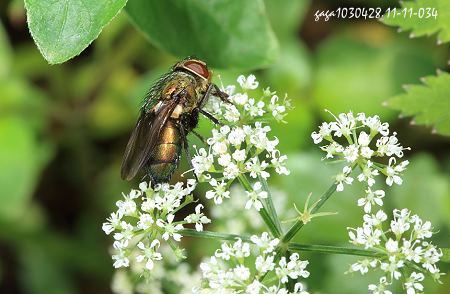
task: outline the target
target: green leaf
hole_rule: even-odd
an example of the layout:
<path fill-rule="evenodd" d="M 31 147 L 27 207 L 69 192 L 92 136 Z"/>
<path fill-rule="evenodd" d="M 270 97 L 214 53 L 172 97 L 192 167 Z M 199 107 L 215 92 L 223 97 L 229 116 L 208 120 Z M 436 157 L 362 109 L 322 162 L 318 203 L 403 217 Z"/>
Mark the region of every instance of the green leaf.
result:
<path fill-rule="evenodd" d="M 387 101 L 386 105 L 394 109 L 400 110 L 402 115 L 407 116 L 414 116 L 412 123 L 416 124 L 433 125 L 433 132 L 449 136 L 450 134 L 450 116 L 449 112 L 450 106 L 450 74 L 443 72 L 438 72 L 438 76 L 429 76 L 422 79 L 423 85 L 413 85 L 405 87 L 407 92 L 405 93 L 394 97 Z"/>
<path fill-rule="evenodd" d="M 125 6 L 127 0 L 56 0 L 52 1 L 30 0 L 25 0 L 25 5 L 27 12 L 28 25 L 32 36 L 37 46 L 46 60 L 51 64 L 62 63 L 82 52 L 92 41 L 96 39 L 105 25 L 109 23 L 114 16 Z"/>
<path fill-rule="evenodd" d="M 450 41 L 450 1 L 446 0 L 418 0 L 416 1 L 401 2 L 401 8 L 397 8 L 397 13 L 401 12 L 400 15 L 386 14 L 384 15 L 382 20 L 385 24 L 393 26 L 398 26 L 400 30 L 411 31 L 411 37 L 416 37 L 434 34 L 437 32 L 438 44 Z M 427 8 L 435 9 L 437 13 L 436 18 L 432 17 L 427 18 L 425 17 L 420 18 L 419 13 L 425 9 L 425 13 L 427 13 Z M 406 12 L 406 17 L 402 14 Z M 411 10 L 413 14 L 411 15 Z"/>
<path fill-rule="evenodd" d="M 441 259 L 442 262 L 450 263 L 450 248 L 441 248 L 443 255 Z"/>
<path fill-rule="evenodd" d="M 133 0 L 128 3 L 126 9 L 130 17 L 137 27 L 158 47 L 182 58 L 190 55 L 194 55 L 204 60 L 213 67 L 230 68 L 254 68 L 266 66 L 272 62 L 278 54 L 278 43 L 267 18 L 263 0 L 217 0 L 213 1 L 195 0 Z"/>

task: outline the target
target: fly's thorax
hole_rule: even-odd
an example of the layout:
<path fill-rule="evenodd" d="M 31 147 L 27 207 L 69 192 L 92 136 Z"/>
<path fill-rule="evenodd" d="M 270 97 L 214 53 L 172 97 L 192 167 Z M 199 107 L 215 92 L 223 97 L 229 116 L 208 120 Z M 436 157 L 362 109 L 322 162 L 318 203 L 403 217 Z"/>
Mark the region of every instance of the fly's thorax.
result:
<path fill-rule="evenodd" d="M 192 76 L 195 81 L 192 85 L 194 86 L 190 89 L 192 89 L 194 93 L 189 93 L 189 95 L 187 95 L 186 100 L 183 106 L 184 106 L 185 110 L 184 112 L 190 112 L 194 109 L 198 107 L 201 100 L 205 94 L 207 90 L 210 83 L 208 80 L 203 79 L 196 76 Z"/>
<path fill-rule="evenodd" d="M 200 78 L 190 73 L 179 72 L 177 76 L 177 82 L 175 91 L 183 91 L 182 97 L 172 113 L 171 117 L 175 119 L 179 119 L 183 114 L 188 114 L 192 112 L 197 109 L 202 98 L 206 92 L 209 85 L 208 81 Z M 166 88 L 169 90 L 172 88 L 168 87 Z"/>

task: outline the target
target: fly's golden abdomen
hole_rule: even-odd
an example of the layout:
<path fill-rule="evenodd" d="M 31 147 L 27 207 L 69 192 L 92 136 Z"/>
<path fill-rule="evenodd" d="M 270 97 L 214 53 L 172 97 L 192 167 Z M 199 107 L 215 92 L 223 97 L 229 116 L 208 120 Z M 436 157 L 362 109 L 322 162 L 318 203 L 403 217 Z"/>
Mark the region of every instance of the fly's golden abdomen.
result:
<path fill-rule="evenodd" d="M 180 132 L 175 120 L 171 118 L 169 118 L 162 130 L 159 138 L 153 150 L 152 151 L 147 164 L 148 172 L 153 182 L 157 183 L 164 182 L 168 182 L 178 166 L 181 152 L 181 137 Z"/>

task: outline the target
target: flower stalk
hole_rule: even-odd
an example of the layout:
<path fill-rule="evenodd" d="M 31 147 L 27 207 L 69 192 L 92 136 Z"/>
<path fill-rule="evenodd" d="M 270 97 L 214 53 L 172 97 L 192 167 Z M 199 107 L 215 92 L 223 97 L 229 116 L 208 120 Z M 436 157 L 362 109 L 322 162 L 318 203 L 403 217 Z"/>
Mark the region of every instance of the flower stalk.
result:
<path fill-rule="evenodd" d="M 352 248 L 340 246 L 336 246 L 320 245 L 311 244 L 289 243 L 287 247 L 289 251 L 298 252 L 306 251 L 309 252 L 314 252 L 328 254 L 339 254 L 344 255 L 363 256 L 380 258 L 382 257 L 386 257 L 386 254 L 381 251 L 375 250 L 369 250 L 357 248 Z M 184 229 L 179 231 L 183 236 L 190 237 L 194 237 L 219 240 L 234 241 L 240 239 L 243 241 L 250 242 L 250 237 L 249 236 L 233 234 L 221 233 L 209 231 L 201 231 L 201 232 L 191 229 Z"/>
<path fill-rule="evenodd" d="M 268 196 L 265 200 L 269 212 L 275 224 L 281 235 L 282 231 L 281 223 L 276 211 L 275 207 L 273 203 L 272 194 L 270 190 L 268 185 L 267 180 L 260 175 L 258 175 L 258 180 L 261 182 L 263 190 L 267 192 Z"/>
<path fill-rule="evenodd" d="M 304 223 L 302 219 L 298 219 L 286 233 L 282 238 L 281 240 L 281 244 L 288 244 L 295 236 L 298 232 L 304 225 Z M 336 190 L 337 186 L 337 183 L 333 183 L 329 188 L 320 198 L 320 199 L 312 210 L 311 209 L 311 214 L 313 214 L 318 211 L 333 194 Z"/>
<path fill-rule="evenodd" d="M 277 226 L 276 222 L 279 222 L 278 218 L 275 214 L 270 214 L 269 210 L 267 209 L 265 205 L 263 205 L 263 207 L 258 211 L 262 218 L 265 223 L 268 227 L 273 236 L 277 238 L 281 236 L 282 232 L 281 231 L 281 226 L 279 225 Z M 250 183 L 247 178 L 244 174 L 239 174 L 238 178 L 240 182 L 243 186 L 245 190 L 249 192 L 253 191 L 253 189 Z M 268 192 L 268 198 L 270 198 L 270 194 Z M 274 207 L 272 211 L 275 211 Z M 273 220 L 276 219 L 277 221 Z"/>
<path fill-rule="evenodd" d="M 357 248 L 351 248 L 339 246 L 315 245 L 304 244 L 294 243 L 290 243 L 288 246 L 289 251 L 300 252 L 305 251 L 322 253 L 329 254 L 351 255 L 356 256 L 362 256 L 379 258 L 387 256 L 382 252 L 373 250 L 369 250 Z"/>
<path fill-rule="evenodd" d="M 193 229 L 189 229 L 187 228 L 179 231 L 183 236 L 192 237 L 204 238 L 209 239 L 222 240 L 231 241 L 235 241 L 238 239 L 240 239 L 244 241 L 250 241 L 250 237 L 248 236 L 233 234 L 224 233 L 220 233 L 212 231 L 203 231 L 199 232 Z"/>

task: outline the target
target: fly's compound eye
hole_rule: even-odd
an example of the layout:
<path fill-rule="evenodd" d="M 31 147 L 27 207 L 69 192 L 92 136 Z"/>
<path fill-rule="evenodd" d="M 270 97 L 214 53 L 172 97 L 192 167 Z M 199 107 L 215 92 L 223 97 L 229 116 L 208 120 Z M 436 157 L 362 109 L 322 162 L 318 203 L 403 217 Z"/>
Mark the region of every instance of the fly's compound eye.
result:
<path fill-rule="evenodd" d="M 209 80 L 210 78 L 210 73 L 207 68 L 205 64 L 194 60 L 190 61 L 188 61 L 184 63 L 184 67 L 192 72 L 205 79 Z"/>

